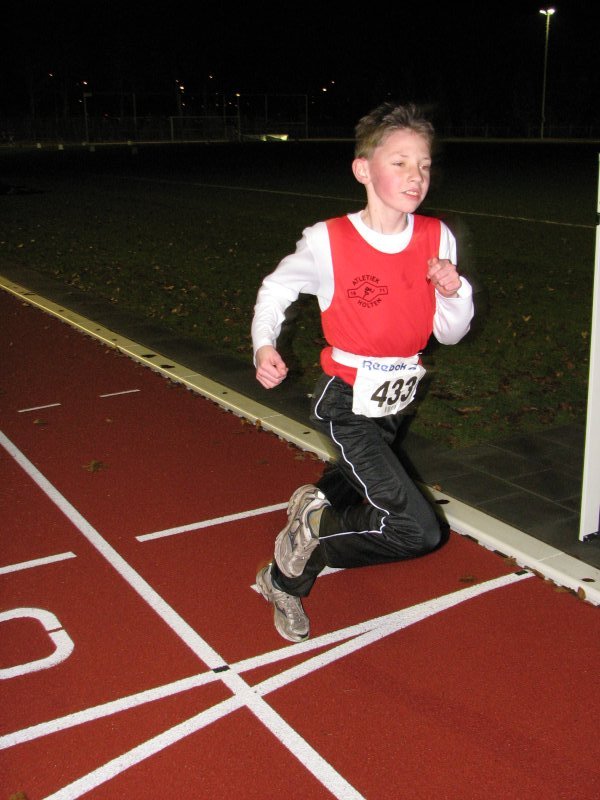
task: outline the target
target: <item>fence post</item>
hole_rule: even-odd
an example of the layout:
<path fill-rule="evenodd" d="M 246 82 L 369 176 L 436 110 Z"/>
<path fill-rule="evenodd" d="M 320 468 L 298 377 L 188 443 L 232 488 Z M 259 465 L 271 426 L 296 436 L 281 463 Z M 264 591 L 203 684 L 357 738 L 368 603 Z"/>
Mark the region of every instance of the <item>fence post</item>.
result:
<path fill-rule="evenodd" d="M 586 431 L 579 539 L 583 541 L 587 536 L 600 533 L 600 318 L 600 216 L 597 220 L 591 335 L 590 333 L 590 358 Z M 599 155 L 598 195 L 597 212 L 600 215 L 600 159 Z"/>

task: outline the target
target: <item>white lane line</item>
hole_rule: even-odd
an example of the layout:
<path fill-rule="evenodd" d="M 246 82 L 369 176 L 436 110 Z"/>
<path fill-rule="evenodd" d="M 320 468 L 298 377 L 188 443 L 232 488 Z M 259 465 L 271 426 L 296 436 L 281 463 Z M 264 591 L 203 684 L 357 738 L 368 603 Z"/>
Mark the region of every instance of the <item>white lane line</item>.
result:
<path fill-rule="evenodd" d="M 95 770 L 83 776 L 46 797 L 42 800 L 75 800 L 93 789 L 108 781 L 125 770 L 158 753 L 189 735 L 244 705 L 243 699 L 238 696 L 234 696 L 144 742 L 131 750 L 118 756 Z M 337 795 L 341 800 L 345 800 L 345 795 Z"/>
<path fill-rule="evenodd" d="M 208 671 L 175 681 L 170 683 L 98 705 L 87 709 L 69 714 L 59 718 L 40 723 L 0 736 L 0 750 L 7 749 L 13 746 L 80 725 L 131 709 L 147 703 L 166 698 L 207 684 L 218 680 L 218 673 Z"/>
<path fill-rule="evenodd" d="M 4 434 L 0 432 L 0 443 L 29 476 L 119 574 L 194 653 L 212 669 L 220 667 L 226 662 L 130 565 L 91 525 Z M 354 788 L 278 714 L 236 673 L 229 669 L 218 673 L 219 678 L 236 697 L 240 705 L 245 705 L 298 760 L 302 765 L 336 797 L 342 800 L 361 797 Z M 78 784 L 83 791 L 73 794 L 56 794 L 57 798 L 74 798 L 107 780 L 129 766 L 124 756 L 113 761 L 108 772 L 90 773 L 90 783 L 86 783 L 86 775 Z M 142 746 L 138 752 L 145 753 Z"/>
<path fill-rule="evenodd" d="M 492 590 L 505 587 L 528 577 L 532 577 L 534 573 L 519 571 L 456 591 L 386 615 L 368 620 L 312 638 L 302 642 L 285 646 L 264 654 L 243 660 L 230 667 L 242 672 L 252 670 L 294 656 L 309 652 L 315 649 L 324 648 L 369 632 L 391 629 L 390 632 L 394 632 L 449 608 Z"/>
<path fill-rule="evenodd" d="M 249 671 L 322 648 L 334 646 L 329 651 L 322 653 L 253 686 L 253 690 L 263 696 L 307 675 L 377 640 L 462 603 L 491 591 L 506 587 L 526 578 L 533 577 L 533 573 L 523 572 L 512 573 L 423 602 L 414 606 L 384 615 L 295 644 L 290 645 L 231 664 L 229 668 L 238 673 Z M 31 740 L 130 709 L 149 702 L 153 702 L 219 680 L 219 673 L 211 670 L 77 712 L 4 735 L 0 737 L 0 749 L 5 749 Z M 345 643 L 335 647 L 338 642 Z"/>
<path fill-rule="evenodd" d="M 131 389 L 129 390 L 125 390 L 117 392 L 103 394 L 99 395 L 99 398 L 108 398 L 135 393 L 142 391 L 139 389 Z"/>
<path fill-rule="evenodd" d="M 460 215 L 473 216 L 485 218 L 502 220 L 523 222 L 576 228 L 591 229 L 595 227 L 593 224 L 575 223 L 517 216 L 513 216 L 498 214 L 452 209 L 436 208 L 432 207 L 427 210 L 439 213 L 451 213 Z"/>
<path fill-rule="evenodd" d="M 123 579 L 130 584 L 149 605 L 190 648 L 200 658 L 212 668 L 220 666 L 224 660 L 202 639 L 195 630 L 172 609 L 163 599 L 93 527 L 4 434 L 0 432 L 0 443 L 38 486 L 93 546 L 114 568 Z"/>
<path fill-rule="evenodd" d="M 355 635 L 353 639 L 335 647 L 258 684 L 252 690 L 262 696 L 279 688 L 399 630 L 461 603 L 490 591 L 505 587 L 526 578 L 533 577 L 532 573 L 524 572 L 512 573 L 417 605 L 410 608 L 369 620 L 354 626 L 315 639 L 310 645 L 316 647 L 331 643 L 332 637 Z M 44 800 L 73 800 L 133 765 L 139 763 L 152 755 L 194 733 L 244 705 L 242 696 L 237 695 L 211 707 L 167 730 L 101 766 L 49 796 Z M 358 800 L 362 797 L 353 787 L 349 786 L 333 768 L 329 767 L 329 789 L 336 788 L 335 796 L 343 800 Z M 199 685 L 217 677 L 213 672 L 180 681 L 181 687 L 190 688 L 192 683 Z M 306 757 L 310 759 L 312 749 L 292 729 L 292 740 L 289 744 L 291 750 L 306 747 Z M 239 670 L 255 668 L 264 657 L 257 657 L 231 667 Z M 306 642 L 296 646 L 292 646 L 283 649 L 285 656 L 296 655 Z M 277 726 L 281 720 L 277 714 L 271 710 L 273 718 L 272 725 Z M 66 725 L 60 725 L 47 723 L 49 730 L 63 729 Z M 144 702 L 140 693 L 138 702 Z M 106 704 L 107 714 L 112 712 Z"/>
<path fill-rule="evenodd" d="M 345 641 L 332 648 L 263 681 L 253 688 L 262 696 L 276 690 L 371 644 L 403 629 L 482 594 L 510 585 L 523 579 L 533 577 L 533 573 L 523 572 L 508 575 L 434 599 L 426 601 L 413 607 L 388 614 L 376 620 L 370 620 L 347 629 L 322 636 L 317 646 L 329 645 L 342 634 Z M 348 633 L 351 629 L 353 638 L 348 639 Z"/>
<path fill-rule="evenodd" d="M 360 199 L 341 196 L 336 196 L 308 193 L 295 192 L 287 190 L 280 190 L 229 185 L 224 185 L 151 178 L 134 178 L 138 181 L 189 186 L 201 188 L 213 188 L 234 191 L 299 197 L 340 201 L 361 205 L 365 202 Z M 429 211 L 481 217 L 494 219 L 571 227 L 589 229 L 593 229 L 597 226 L 592 224 L 576 223 L 490 213 L 431 207 L 425 205 L 424 208 Z"/>
<path fill-rule="evenodd" d="M 76 557 L 74 553 L 70 552 L 66 552 L 51 556 L 34 559 L 1 567 L 0 568 L 0 575 L 6 574 L 36 567 L 43 566 Z"/>
<path fill-rule="evenodd" d="M 137 764 L 242 707 L 249 702 L 253 705 L 260 705 L 270 713 L 263 715 L 263 720 L 272 731 L 280 728 L 283 721 L 278 714 L 254 694 L 245 698 L 238 694 L 211 707 L 146 741 L 51 794 L 46 796 L 43 800 L 75 800 L 100 785 L 110 780 L 116 775 Z M 315 752 L 312 747 L 289 726 L 284 723 L 284 730 L 278 732 L 283 736 L 279 740 L 298 757 L 303 765 L 339 800 L 367 800 L 322 759 L 320 774 L 316 774 L 310 765 L 314 760 Z"/>
<path fill-rule="evenodd" d="M 337 800 L 367 800 L 358 792 L 289 725 L 251 689 L 247 688 L 245 692 L 238 692 L 231 697 L 209 708 L 165 731 L 147 740 L 44 798 L 44 800 L 76 800 L 93 789 L 109 781 L 117 775 L 238 709 L 246 706 L 256 715 L 284 746 L 288 748 L 306 769 L 330 791 Z"/>
<path fill-rule="evenodd" d="M 272 505 L 207 520 L 191 523 L 185 525 L 137 536 L 138 541 L 143 542 L 175 535 L 230 522 L 277 511 L 287 508 L 288 502 Z"/>
<path fill-rule="evenodd" d="M 17 413 L 25 413 L 59 407 L 63 404 L 59 402 L 21 409 L 17 409 Z M 116 396 L 130 394 L 140 392 L 140 389 L 132 389 L 112 393 L 108 393 L 99 395 L 100 398 L 108 398 Z"/>
<path fill-rule="evenodd" d="M 54 403 L 50 404 L 42 405 L 39 406 L 21 409 L 18 410 L 17 413 L 26 413 L 34 411 L 43 410 L 47 409 L 61 406 L 61 403 Z"/>

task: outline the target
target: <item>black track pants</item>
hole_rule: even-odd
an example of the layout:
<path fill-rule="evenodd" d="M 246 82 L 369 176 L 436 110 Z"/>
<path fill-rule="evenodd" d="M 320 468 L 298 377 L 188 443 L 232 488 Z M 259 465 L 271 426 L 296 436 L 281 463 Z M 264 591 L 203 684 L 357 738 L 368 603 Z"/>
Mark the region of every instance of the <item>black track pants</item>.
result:
<path fill-rule="evenodd" d="M 320 544 L 313 553 L 300 578 L 286 578 L 274 563 L 273 578 L 280 589 L 297 596 L 307 596 L 318 574 L 325 566 L 347 568 L 389 562 L 416 557 L 430 552 L 440 544 L 442 537 L 439 521 L 432 507 L 408 475 L 392 446 L 403 421 L 402 414 L 379 418 L 370 418 L 352 413 L 352 387 L 339 379 L 323 375 L 315 389 L 311 418 L 314 424 L 332 440 L 338 453 L 337 462 L 327 466 L 318 485 L 332 505 L 324 509 L 319 532 Z"/>

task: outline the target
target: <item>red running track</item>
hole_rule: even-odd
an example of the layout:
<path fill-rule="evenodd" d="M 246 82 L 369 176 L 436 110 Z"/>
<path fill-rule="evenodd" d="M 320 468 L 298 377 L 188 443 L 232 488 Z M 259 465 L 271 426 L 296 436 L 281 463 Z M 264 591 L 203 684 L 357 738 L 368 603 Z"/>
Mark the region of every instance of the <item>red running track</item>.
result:
<path fill-rule="evenodd" d="M 0 398 L 2 521 L 0 567 L 0 800 L 11 797 L 151 800 L 167 798 L 398 798 L 421 799 L 595 798 L 600 795 L 598 720 L 599 610 L 454 533 L 445 548 L 425 558 L 393 565 L 324 573 L 305 605 L 313 627 L 310 641 L 289 645 L 273 630 L 270 606 L 252 588 L 257 568 L 269 559 L 287 499 L 297 485 L 315 480 L 322 470 L 319 461 L 8 294 L 0 293 L 2 380 Z"/>

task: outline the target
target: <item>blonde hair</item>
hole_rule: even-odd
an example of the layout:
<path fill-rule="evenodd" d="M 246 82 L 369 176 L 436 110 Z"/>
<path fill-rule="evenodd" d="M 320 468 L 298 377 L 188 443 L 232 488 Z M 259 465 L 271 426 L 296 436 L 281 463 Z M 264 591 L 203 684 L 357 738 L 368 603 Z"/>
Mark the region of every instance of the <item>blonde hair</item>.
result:
<path fill-rule="evenodd" d="M 359 120 L 355 128 L 355 158 L 370 158 L 377 147 L 381 145 L 390 133 L 399 130 L 409 130 L 421 136 L 427 141 L 430 148 L 432 147 L 435 133 L 433 126 L 423 115 L 419 108 L 413 104 L 403 106 L 388 102 L 382 104 Z"/>

